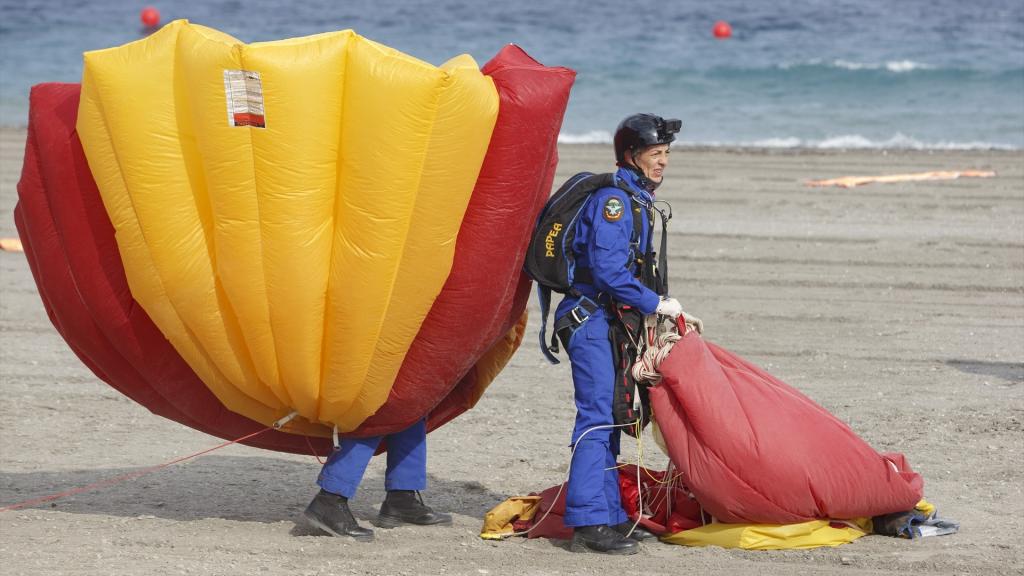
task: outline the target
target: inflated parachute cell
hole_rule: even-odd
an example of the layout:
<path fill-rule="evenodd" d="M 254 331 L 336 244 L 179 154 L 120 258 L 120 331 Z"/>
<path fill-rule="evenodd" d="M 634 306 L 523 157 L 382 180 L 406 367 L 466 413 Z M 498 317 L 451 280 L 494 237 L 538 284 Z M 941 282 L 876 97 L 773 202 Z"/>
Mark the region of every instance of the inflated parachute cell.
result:
<path fill-rule="evenodd" d="M 87 54 L 77 127 L 106 211 L 75 215 L 81 221 L 55 233 L 73 243 L 74 227 L 114 228 L 117 245 L 101 237 L 85 241 L 108 268 L 70 283 L 93 282 L 96 291 L 57 307 L 41 265 L 75 270 L 69 250 L 35 237 L 36 221 L 56 220 L 43 213 L 54 188 L 73 188 L 85 204 L 96 208 L 95 188 L 84 170 L 47 183 L 24 177 L 19 187 L 22 205 L 41 204 L 39 213 L 19 206 L 19 221 L 42 295 L 56 326 L 88 365 L 102 378 L 160 414 L 225 437 L 236 431 L 220 430 L 212 410 L 181 410 L 194 405 L 226 407 L 248 425 L 268 424 L 295 409 L 300 415 L 287 430 L 313 436 L 327 436 L 330 425 L 355 435 L 393 432 L 429 414 L 432 428 L 470 407 L 519 345 L 529 284 L 520 273 L 529 227 L 550 189 L 556 157 L 555 142 L 574 74 L 567 69 L 542 67 L 516 47 L 508 47 L 480 72 L 465 55 L 437 68 L 347 32 L 247 46 L 208 28 L 175 22 L 147 39 L 122 47 Z M 117 339 L 139 329 L 123 322 L 89 344 L 104 351 L 82 351 L 88 329 L 64 329 L 63 316 L 87 316 L 111 302 L 125 304 L 133 317 L 152 321 L 198 378 L 159 382 L 160 372 L 123 374 L 113 368 L 162 351 L 157 337 L 126 353 Z M 30 134 L 46 123 L 68 125 L 73 86 L 43 85 L 34 90 Z M 76 134 L 66 130 L 68 142 L 38 150 L 30 136 L 25 166 L 67 163 L 77 148 Z M 124 276 L 133 300 L 111 279 Z M 197 380 L 210 392 L 194 395 Z"/>
<path fill-rule="evenodd" d="M 564 68 L 543 68 L 517 46 L 508 45 L 481 70 L 495 82 L 500 98 L 498 120 L 458 237 L 455 259 L 449 277 L 407 354 L 388 402 L 360 428 L 369 435 L 406 427 L 437 402 L 422 392 L 447 381 L 458 385 L 431 414 L 431 424 L 438 425 L 472 407 L 508 359 L 498 353 L 506 348 L 491 346 L 495 339 L 504 339 L 512 350 L 518 347 L 525 325 L 524 309 L 533 284 L 521 271 L 528 240 L 538 215 L 549 195 L 558 161 L 556 142 L 574 73 Z"/>
<path fill-rule="evenodd" d="M 31 90 L 28 133 L 22 176 L 18 184 L 19 200 L 13 215 L 39 292 L 51 321 L 78 357 L 102 380 L 155 413 L 210 434 L 232 439 L 260 430 L 264 426 L 227 410 L 206 387 L 131 297 L 111 226 L 90 173 L 74 127 L 79 101 L 79 85 L 50 83 L 37 85 Z M 309 453 L 311 447 L 299 436 L 271 430 L 245 441 L 252 446 L 283 451 Z M 329 449 L 329 441 L 317 437 L 308 440 L 319 454 Z"/>
<path fill-rule="evenodd" d="M 409 346 L 450 270 L 457 232 L 488 144 L 499 103 L 492 83 L 462 57 L 438 69 L 344 31 L 290 42 L 244 45 L 215 31 L 179 22 L 138 43 L 86 54 L 77 130 L 113 225 L 133 296 L 215 395 L 232 410 L 261 422 L 277 420 L 292 407 L 307 421 L 331 423 L 349 432 L 383 404 Z M 266 119 L 265 127 L 239 126 L 226 107 L 227 100 L 253 100 L 252 108 Z M 234 71 L 247 75 L 238 91 L 228 84 Z"/>

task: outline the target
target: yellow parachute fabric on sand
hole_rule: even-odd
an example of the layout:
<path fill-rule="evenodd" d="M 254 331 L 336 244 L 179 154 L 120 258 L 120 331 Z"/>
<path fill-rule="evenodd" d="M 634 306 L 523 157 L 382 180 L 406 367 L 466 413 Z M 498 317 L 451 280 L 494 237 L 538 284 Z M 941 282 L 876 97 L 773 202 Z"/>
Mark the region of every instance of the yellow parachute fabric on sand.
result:
<path fill-rule="evenodd" d="M 459 229 L 497 117 L 498 97 L 493 84 L 467 55 L 436 67 L 347 31 L 248 45 L 220 32 L 179 19 L 142 40 L 119 47 L 86 53 L 77 130 L 115 233 L 132 294 L 190 366 L 228 409 L 267 424 L 295 409 L 302 418 L 292 429 L 322 435 L 321 423 L 351 431 L 385 402 L 406 352 L 449 273 Z"/>
<path fill-rule="evenodd" d="M 936 511 L 936 507 L 925 499 L 921 499 L 916 505 L 914 509 L 930 518 L 935 515 Z"/>
<path fill-rule="evenodd" d="M 497 540 L 502 539 L 514 533 L 513 523 L 518 520 L 530 521 L 538 510 L 542 500 L 542 496 L 515 496 L 507 499 L 491 509 L 485 515 L 484 522 L 479 536 L 484 539 Z"/>
<path fill-rule="evenodd" d="M 818 520 L 786 525 L 738 524 L 713 523 L 698 528 L 677 532 L 660 538 L 663 542 L 690 546 L 712 546 L 760 550 L 801 549 L 823 547 L 833 547 L 848 543 L 870 533 L 872 521 L 868 518 L 849 520 L 849 524 L 836 528 L 827 520 Z"/>
<path fill-rule="evenodd" d="M 856 518 L 848 521 L 836 521 L 846 525 L 836 527 L 834 522 L 826 520 L 817 520 L 787 525 L 732 524 L 714 523 L 697 528 L 678 532 L 661 537 L 662 542 L 691 546 L 715 546 L 756 550 L 800 549 L 823 547 L 833 547 L 848 543 L 873 532 L 872 518 Z M 935 514 L 935 506 L 922 498 L 914 508 L 929 518 Z"/>

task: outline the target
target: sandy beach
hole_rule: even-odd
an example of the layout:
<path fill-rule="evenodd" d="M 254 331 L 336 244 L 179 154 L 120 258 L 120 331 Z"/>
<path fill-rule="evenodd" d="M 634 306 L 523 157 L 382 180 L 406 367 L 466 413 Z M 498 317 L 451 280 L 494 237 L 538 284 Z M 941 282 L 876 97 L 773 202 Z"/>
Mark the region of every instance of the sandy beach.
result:
<path fill-rule="evenodd" d="M 477 537 L 485 512 L 506 497 L 541 490 L 563 480 L 574 410 L 568 363 L 550 367 L 535 346 L 539 319 L 535 305 L 524 344 L 475 409 L 430 435 L 428 504 L 454 514 L 453 527 L 378 529 L 373 544 L 325 537 L 303 523 L 299 515 L 315 491 L 316 459 L 236 446 L 123 483 L 18 511 L 0 512 L 0 572 L 13 575 L 444 574 L 706 574 L 1024 574 L 1024 512 L 1024 152 L 950 151 L 675 149 L 666 183 L 658 194 L 675 209 L 669 237 L 672 293 L 707 326 L 704 337 L 757 363 L 822 404 L 880 451 L 902 451 L 925 479 L 925 494 L 943 516 L 962 522 L 958 535 L 912 541 L 873 536 L 837 548 L 802 551 L 754 552 L 645 543 L 637 556 L 620 558 L 569 553 L 564 542 L 515 538 L 495 543 Z M 0 252 L 0 507 L 136 471 L 216 445 L 220 440 L 153 415 L 97 379 L 71 352 L 47 319 L 23 253 Z M 0 129 L 0 237 L 17 236 L 12 218 L 25 138 L 24 130 Z M 869 185 L 851 189 L 805 187 L 808 179 L 966 169 L 994 170 L 996 178 Z M 556 184 L 577 171 L 610 169 L 610 146 L 563 146 Z M 383 498 L 383 460 L 373 460 L 352 508 L 366 526 Z M 646 435 L 643 461 L 662 470 L 667 461 Z M 622 461 L 636 460 L 639 448 L 627 444 Z"/>

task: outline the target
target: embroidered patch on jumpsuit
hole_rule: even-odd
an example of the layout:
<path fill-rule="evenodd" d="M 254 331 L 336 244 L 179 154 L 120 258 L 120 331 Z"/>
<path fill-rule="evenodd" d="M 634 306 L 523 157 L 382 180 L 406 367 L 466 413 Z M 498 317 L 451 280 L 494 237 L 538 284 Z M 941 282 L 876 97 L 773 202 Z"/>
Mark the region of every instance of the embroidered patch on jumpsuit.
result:
<path fill-rule="evenodd" d="M 613 222 L 620 220 L 622 218 L 624 211 L 624 206 L 622 201 L 615 197 L 611 197 L 606 202 L 603 209 L 603 216 L 606 221 Z"/>

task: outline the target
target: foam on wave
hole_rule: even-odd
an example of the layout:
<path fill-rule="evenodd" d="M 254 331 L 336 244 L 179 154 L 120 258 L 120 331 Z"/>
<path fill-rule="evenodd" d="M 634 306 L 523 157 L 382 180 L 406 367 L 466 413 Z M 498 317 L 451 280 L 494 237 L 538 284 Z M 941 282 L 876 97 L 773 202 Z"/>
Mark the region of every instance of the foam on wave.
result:
<path fill-rule="evenodd" d="M 678 142 L 676 146 L 742 147 L 765 148 L 862 149 L 955 150 L 1017 150 L 1015 146 L 981 141 L 967 141 L 963 142 L 949 141 L 926 142 L 905 135 L 900 132 L 885 140 L 874 140 L 859 134 L 847 134 L 832 136 L 819 140 L 803 139 L 795 137 L 775 137 L 763 139 L 742 141 Z M 582 134 L 561 133 L 557 141 L 561 144 L 612 144 L 612 135 L 605 131 L 590 131 Z"/>

